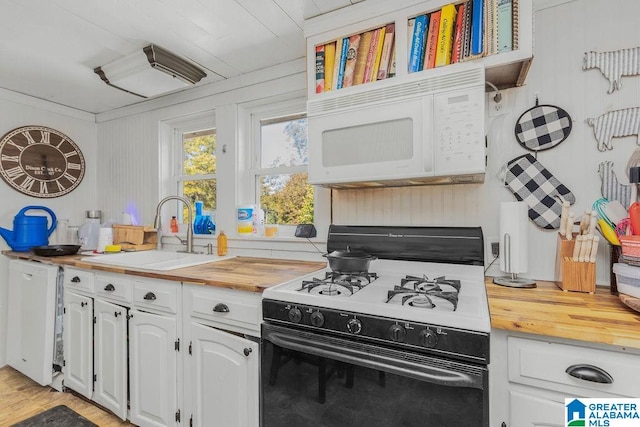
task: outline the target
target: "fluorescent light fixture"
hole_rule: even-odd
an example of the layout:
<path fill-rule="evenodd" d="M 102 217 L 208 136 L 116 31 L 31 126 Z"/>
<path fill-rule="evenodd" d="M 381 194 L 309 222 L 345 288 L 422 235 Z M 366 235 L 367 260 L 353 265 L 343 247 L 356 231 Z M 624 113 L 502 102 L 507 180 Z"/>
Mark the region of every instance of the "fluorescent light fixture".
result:
<path fill-rule="evenodd" d="M 161 94 L 190 86 L 200 81 L 206 74 L 203 70 L 186 60 L 152 43 L 141 50 L 103 66 L 95 68 L 94 72 L 107 84 L 121 90 L 145 98 L 150 98 Z"/>

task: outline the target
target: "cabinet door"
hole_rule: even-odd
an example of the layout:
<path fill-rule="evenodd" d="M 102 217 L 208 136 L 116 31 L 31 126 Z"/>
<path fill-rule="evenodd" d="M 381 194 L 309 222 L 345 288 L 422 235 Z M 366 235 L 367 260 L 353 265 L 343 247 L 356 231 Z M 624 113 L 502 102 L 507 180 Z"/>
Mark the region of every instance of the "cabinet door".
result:
<path fill-rule="evenodd" d="M 562 427 L 566 425 L 564 419 L 564 403 L 548 400 L 540 397 L 514 391 L 510 391 L 510 427 Z"/>
<path fill-rule="evenodd" d="M 10 260 L 9 265 L 7 336 L 7 360 L 8 364 L 25 375 L 42 385 L 51 384 L 52 380 L 55 332 L 56 282 L 58 267 L 42 265 L 28 261 L 16 260 Z"/>
<path fill-rule="evenodd" d="M 125 421 L 127 414 L 127 308 L 96 299 L 94 306 L 94 315 L 96 319 L 94 335 L 95 339 L 94 359 L 95 367 L 95 380 L 93 400 L 110 410 Z"/>
<path fill-rule="evenodd" d="M 259 344 L 227 332 L 192 322 L 190 326 L 190 354 L 186 356 L 190 374 L 186 381 L 190 392 L 190 399 L 185 403 L 192 405 L 189 412 L 195 426 L 210 427 L 221 426 L 230 427 L 257 426 L 259 418 L 259 378 L 258 374 L 259 364 Z"/>
<path fill-rule="evenodd" d="M 179 410 L 177 402 L 177 362 L 178 358 L 176 349 L 177 335 L 176 317 L 163 316 L 131 310 L 129 322 L 130 355 L 130 421 L 135 424 L 149 426 L 177 426 Z"/>
<path fill-rule="evenodd" d="M 63 331 L 64 353 L 65 364 L 64 369 L 64 385 L 90 399 L 93 391 L 93 299 L 70 292 L 65 292 L 64 297 Z"/>

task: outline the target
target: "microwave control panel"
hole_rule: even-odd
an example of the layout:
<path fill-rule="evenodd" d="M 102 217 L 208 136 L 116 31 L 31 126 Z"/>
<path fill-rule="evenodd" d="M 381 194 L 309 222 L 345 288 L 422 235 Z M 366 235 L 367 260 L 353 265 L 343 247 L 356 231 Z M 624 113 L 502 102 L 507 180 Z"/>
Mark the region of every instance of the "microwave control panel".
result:
<path fill-rule="evenodd" d="M 470 173 L 485 172 L 486 159 L 485 131 L 484 127 L 485 119 L 484 89 L 481 85 L 463 90 L 438 94 L 434 98 L 434 152 L 436 169 L 434 173 L 438 176 L 461 172 Z"/>

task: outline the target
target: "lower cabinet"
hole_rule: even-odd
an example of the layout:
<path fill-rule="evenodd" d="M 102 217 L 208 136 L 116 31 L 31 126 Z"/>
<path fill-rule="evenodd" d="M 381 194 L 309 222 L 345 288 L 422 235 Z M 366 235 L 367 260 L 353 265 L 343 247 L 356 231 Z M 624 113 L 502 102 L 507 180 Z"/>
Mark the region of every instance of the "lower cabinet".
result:
<path fill-rule="evenodd" d="M 511 391 L 509 401 L 510 414 L 511 413 L 509 426 L 517 427 L 565 427 L 564 418 L 564 401 L 558 402 L 550 399 L 516 391 Z"/>
<path fill-rule="evenodd" d="M 91 400 L 93 393 L 93 298 L 65 290 L 64 295 L 63 333 L 64 371 L 64 385 Z"/>

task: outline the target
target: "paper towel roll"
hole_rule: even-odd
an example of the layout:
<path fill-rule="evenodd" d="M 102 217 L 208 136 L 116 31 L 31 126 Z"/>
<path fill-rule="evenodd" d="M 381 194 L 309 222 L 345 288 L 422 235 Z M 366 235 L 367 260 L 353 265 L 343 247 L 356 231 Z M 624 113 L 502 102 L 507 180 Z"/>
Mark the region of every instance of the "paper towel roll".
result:
<path fill-rule="evenodd" d="M 528 268 L 528 210 L 526 202 L 502 202 L 500 206 L 500 224 L 499 228 L 500 238 L 499 244 L 500 262 L 500 269 L 506 273 L 513 273 L 517 274 L 526 272 Z"/>
<path fill-rule="evenodd" d="M 101 227 L 99 231 L 97 248 L 96 249 L 97 252 L 104 252 L 107 245 L 113 245 L 113 231 L 112 227 Z"/>

